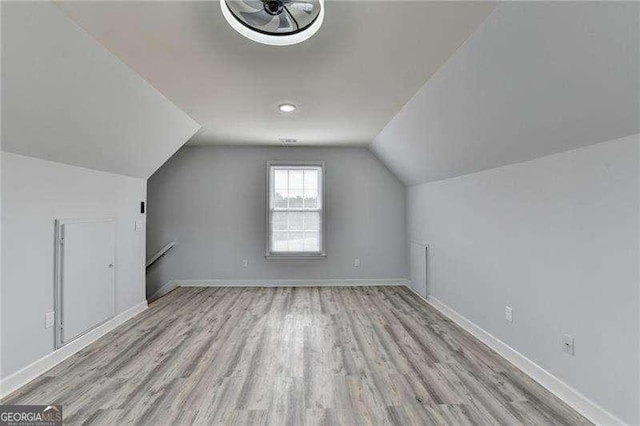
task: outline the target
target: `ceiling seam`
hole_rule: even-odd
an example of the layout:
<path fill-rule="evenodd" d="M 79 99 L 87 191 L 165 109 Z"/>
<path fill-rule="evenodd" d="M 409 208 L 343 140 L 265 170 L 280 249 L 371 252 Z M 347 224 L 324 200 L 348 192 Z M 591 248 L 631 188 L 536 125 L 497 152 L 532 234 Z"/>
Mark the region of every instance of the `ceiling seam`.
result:
<path fill-rule="evenodd" d="M 60 3 L 63 3 L 58 0 L 52 0 L 52 2 L 56 7 L 65 17 L 89 36 L 100 46 L 113 56 L 132 72 L 139 77 L 164 98 L 199 126 L 197 130 L 191 135 L 187 141 L 201 129 L 202 129 L 202 124 L 186 112 L 171 99 L 168 97 L 154 85 L 138 72 L 121 57 L 105 45 L 90 32 L 81 24 L 74 19 L 65 9 L 61 7 Z"/>
<path fill-rule="evenodd" d="M 498 8 L 502 6 L 501 2 L 494 2 L 496 4 L 493 10 L 489 13 L 469 36 L 454 50 L 451 53 L 440 65 L 435 72 L 431 74 L 413 95 L 409 98 L 386 124 L 382 128 L 376 135 L 376 136 L 367 143 L 367 147 L 370 147 L 375 140 L 395 119 L 405 108 L 409 104 L 414 100 L 417 96 L 436 75 L 440 73 L 451 60 L 469 41 L 479 30 L 495 13 Z"/>

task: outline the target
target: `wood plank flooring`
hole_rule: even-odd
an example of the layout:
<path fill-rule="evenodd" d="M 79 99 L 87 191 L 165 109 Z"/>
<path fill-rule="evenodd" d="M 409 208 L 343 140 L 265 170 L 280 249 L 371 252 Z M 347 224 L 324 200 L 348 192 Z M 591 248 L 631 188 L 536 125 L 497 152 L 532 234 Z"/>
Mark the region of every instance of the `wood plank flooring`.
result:
<path fill-rule="evenodd" d="M 584 424 L 588 421 L 404 287 L 316 287 L 312 288 L 180 288 L 153 303 L 150 308 L 6 398 L 2 403 L 23 404 L 62 404 L 65 421 L 72 424 L 268 424 L 272 425 L 451 424 Z"/>

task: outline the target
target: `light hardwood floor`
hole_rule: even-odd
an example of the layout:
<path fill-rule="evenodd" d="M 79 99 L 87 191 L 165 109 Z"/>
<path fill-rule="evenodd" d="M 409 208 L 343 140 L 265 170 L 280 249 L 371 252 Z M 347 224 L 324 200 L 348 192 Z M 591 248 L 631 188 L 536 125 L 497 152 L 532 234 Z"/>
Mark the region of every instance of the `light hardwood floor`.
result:
<path fill-rule="evenodd" d="M 292 424 L 403 424 L 570 424 L 589 423 L 580 415 L 404 287 L 327 287 L 319 288 L 180 288 L 151 304 L 150 308 L 8 397 L 2 403 L 64 404 L 64 417 L 68 423 L 107 424 Z"/>

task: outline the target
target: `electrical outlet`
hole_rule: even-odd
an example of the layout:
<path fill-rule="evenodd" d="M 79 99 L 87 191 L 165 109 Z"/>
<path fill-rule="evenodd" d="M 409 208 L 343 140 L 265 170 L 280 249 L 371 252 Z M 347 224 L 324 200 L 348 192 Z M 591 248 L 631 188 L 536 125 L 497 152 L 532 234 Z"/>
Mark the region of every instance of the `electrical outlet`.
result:
<path fill-rule="evenodd" d="M 572 356 L 574 356 L 575 353 L 574 348 L 574 337 L 568 335 L 564 335 L 563 338 L 562 342 L 563 346 L 563 351 L 568 354 Z"/>
<path fill-rule="evenodd" d="M 144 221 L 140 220 L 136 220 L 135 223 L 134 228 L 135 232 L 140 232 L 144 230 Z"/>
<path fill-rule="evenodd" d="M 353 262 L 354 268 L 355 266 L 357 268 L 361 266 L 361 260 L 356 258 L 356 260 L 355 258 Z"/>
<path fill-rule="evenodd" d="M 505 320 L 510 323 L 513 323 L 513 308 L 507 305 L 505 308 Z"/>
<path fill-rule="evenodd" d="M 242 262 L 242 267 L 248 267 L 248 261 L 247 259 L 243 259 Z"/>
<path fill-rule="evenodd" d="M 55 315 L 54 312 L 49 312 L 45 314 L 45 328 L 51 328 L 54 324 Z"/>

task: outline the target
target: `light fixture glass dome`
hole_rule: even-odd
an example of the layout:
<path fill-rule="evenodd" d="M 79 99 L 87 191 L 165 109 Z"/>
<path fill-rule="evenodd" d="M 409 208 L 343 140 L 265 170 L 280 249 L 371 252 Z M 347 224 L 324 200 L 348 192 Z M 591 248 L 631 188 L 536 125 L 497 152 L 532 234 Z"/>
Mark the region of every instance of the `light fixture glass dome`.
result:
<path fill-rule="evenodd" d="M 246 37 L 260 43 L 278 46 L 290 45 L 302 42 L 315 34 L 320 27 L 324 18 L 324 0 L 220 0 L 222 11 L 226 19 L 233 28 Z"/>

